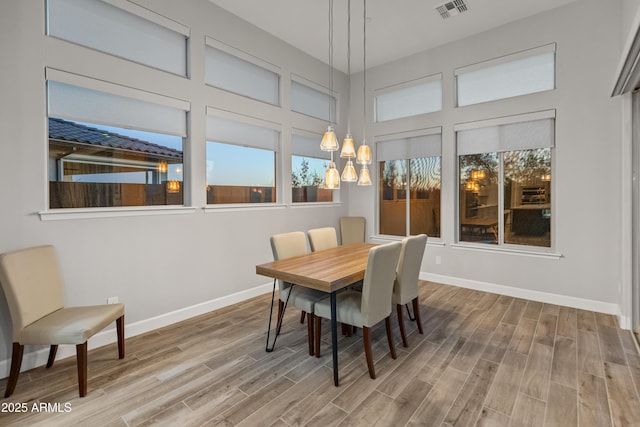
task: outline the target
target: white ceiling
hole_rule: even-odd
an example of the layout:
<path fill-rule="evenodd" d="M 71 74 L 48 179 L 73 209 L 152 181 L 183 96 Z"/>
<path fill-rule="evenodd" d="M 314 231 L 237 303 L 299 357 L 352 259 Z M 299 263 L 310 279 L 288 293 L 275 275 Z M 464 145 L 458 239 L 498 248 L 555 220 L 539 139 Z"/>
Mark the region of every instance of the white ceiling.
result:
<path fill-rule="evenodd" d="M 510 22 L 579 0 L 465 0 L 469 11 L 443 20 L 434 8 L 445 0 L 368 0 L 367 4 L 366 59 L 367 68 L 391 61 L 488 30 Z M 329 0 L 209 0 L 213 3 L 316 58 L 329 64 Z M 347 72 L 347 0 L 334 0 L 333 61 L 335 68 Z M 351 0 L 351 72 L 361 71 L 363 67 L 363 0 Z"/>

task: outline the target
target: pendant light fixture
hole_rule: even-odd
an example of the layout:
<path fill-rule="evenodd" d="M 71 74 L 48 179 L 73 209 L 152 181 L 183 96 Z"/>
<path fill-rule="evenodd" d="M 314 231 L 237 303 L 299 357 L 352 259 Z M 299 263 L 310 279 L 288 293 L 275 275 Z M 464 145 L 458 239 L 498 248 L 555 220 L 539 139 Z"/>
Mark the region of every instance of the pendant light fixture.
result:
<path fill-rule="evenodd" d="M 339 149 L 338 141 L 333 128 L 333 54 L 333 0 L 329 0 L 329 82 L 330 95 L 329 108 L 329 124 L 323 136 L 321 143 L 321 150 L 331 152 L 331 160 L 325 173 L 324 189 L 340 189 L 340 176 L 335 166 L 333 159 L 333 152 Z"/>
<path fill-rule="evenodd" d="M 349 112 L 347 127 L 347 133 L 344 137 L 340 157 L 348 159 L 341 176 L 343 182 L 357 182 L 357 175 L 352 158 L 355 158 L 356 154 L 353 138 L 351 132 L 351 113 Z M 351 69 L 350 65 L 351 51 L 351 0 L 348 0 L 347 40 L 347 63 L 348 93 L 348 105 L 351 106 L 351 87 L 350 83 L 351 79 Z"/>
<path fill-rule="evenodd" d="M 363 0 L 363 107 L 363 138 L 362 143 L 358 149 L 356 157 L 356 163 L 362 165 L 358 180 L 357 185 L 362 186 L 371 186 L 372 184 L 371 178 L 369 172 L 368 167 L 372 162 L 370 147 L 366 143 L 366 108 L 367 104 L 366 100 L 367 96 L 366 87 L 366 9 L 366 0 Z"/>

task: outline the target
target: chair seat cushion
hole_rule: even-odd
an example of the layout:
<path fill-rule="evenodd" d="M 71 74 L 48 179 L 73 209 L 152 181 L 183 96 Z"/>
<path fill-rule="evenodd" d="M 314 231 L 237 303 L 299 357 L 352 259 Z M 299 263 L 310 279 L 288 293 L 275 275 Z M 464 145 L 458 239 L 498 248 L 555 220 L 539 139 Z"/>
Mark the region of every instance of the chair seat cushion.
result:
<path fill-rule="evenodd" d="M 71 344 L 81 344 L 87 341 L 90 337 L 104 328 L 110 323 L 124 315 L 124 304 L 110 304 L 108 305 L 86 306 L 62 308 L 49 314 L 25 327 L 18 337 L 14 337 L 14 341 L 24 344 L 41 344 L 48 345 Z"/>
<path fill-rule="evenodd" d="M 324 292 L 293 285 L 288 287 L 280 293 L 280 298 L 283 302 L 287 300 L 287 297 L 291 291 L 289 298 L 288 305 L 293 306 L 307 313 L 314 313 L 314 307 L 316 302 L 326 297 L 328 295 Z"/>
<path fill-rule="evenodd" d="M 347 290 L 336 295 L 337 322 L 359 327 L 363 327 L 363 318 L 361 309 L 362 295 L 359 291 Z M 315 303 L 315 315 L 318 316 L 329 319 L 331 318 L 330 299 L 327 297 L 322 300 Z"/>

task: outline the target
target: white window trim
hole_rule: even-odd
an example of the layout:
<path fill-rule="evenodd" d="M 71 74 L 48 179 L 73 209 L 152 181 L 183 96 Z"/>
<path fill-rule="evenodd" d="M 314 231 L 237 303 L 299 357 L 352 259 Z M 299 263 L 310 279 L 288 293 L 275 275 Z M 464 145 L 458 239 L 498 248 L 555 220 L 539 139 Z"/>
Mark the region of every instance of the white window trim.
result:
<path fill-rule="evenodd" d="M 282 68 L 257 56 L 234 47 L 209 36 L 205 36 L 205 42 L 206 46 L 222 51 L 230 55 L 238 58 L 279 75 L 282 79 Z"/>
<path fill-rule="evenodd" d="M 460 190 L 459 158 L 456 147 L 455 161 L 456 175 L 455 183 L 457 190 L 455 208 L 455 241 L 450 247 L 491 252 L 499 252 L 520 255 L 557 259 L 562 258 L 562 253 L 557 252 L 557 235 L 555 218 L 557 218 L 555 179 L 553 182 L 553 190 L 551 194 L 552 217 L 551 226 L 551 239 L 549 248 L 534 246 L 512 244 L 504 242 L 504 235 L 501 244 L 491 245 L 479 243 L 460 241 Z M 461 130 L 479 129 L 483 127 L 496 126 L 545 119 L 556 119 L 556 109 L 545 110 L 464 123 L 454 125 L 454 134 Z M 556 177 L 555 168 L 555 156 L 551 156 L 551 175 Z M 499 180 L 502 184 L 504 171 L 501 169 Z M 499 217 L 499 227 L 503 222 Z M 549 148 L 555 149 L 555 136 L 554 145 Z"/>
<path fill-rule="evenodd" d="M 46 80 L 51 80 L 72 85 L 94 90 L 157 104 L 183 110 L 187 112 L 191 111 L 191 102 L 179 99 L 118 84 L 53 68 L 45 67 L 45 76 Z"/>
<path fill-rule="evenodd" d="M 196 207 L 182 206 L 142 206 L 138 207 L 125 207 L 103 208 L 74 208 L 47 210 L 37 212 L 42 221 L 59 220 L 70 220 L 100 218 L 125 217 L 138 216 L 166 215 L 181 214 L 190 214 L 196 211 Z"/>
<path fill-rule="evenodd" d="M 380 88 L 374 90 L 373 93 L 374 98 L 379 95 L 383 95 L 387 93 L 419 85 L 424 83 L 428 83 L 434 81 L 442 81 L 443 76 L 442 72 L 434 74 L 412 80 L 393 85 Z"/>
<path fill-rule="evenodd" d="M 509 54 L 503 56 L 454 69 L 454 76 L 471 72 L 523 59 L 547 53 L 556 52 L 556 43 L 551 43 L 549 44 Z"/>
<path fill-rule="evenodd" d="M 333 124 L 338 125 L 340 124 L 339 119 L 340 118 L 341 102 L 340 96 L 338 92 L 330 89 L 322 85 L 295 74 L 296 73 L 290 73 L 290 87 L 294 81 L 295 82 L 301 85 L 306 86 L 319 92 L 323 93 L 331 98 L 335 99 L 335 111 L 332 112 L 333 118 L 328 118 L 333 120 Z M 305 113 L 294 110 L 291 107 L 291 99 L 289 99 L 289 107 L 292 112 L 303 115 L 307 117 L 325 122 L 325 120 Z M 291 93 L 289 95 L 291 98 Z"/>
<path fill-rule="evenodd" d="M 169 18 L 138 5 L 128 0 L 102 0 L 103 2 L 121 9 L 164 27 L 188 37 L 190 37 L 191 32 L 189 27 Z"/>
<path fill-rule="evenodd" d="M 548 110 L 543 110 L 535 112 L 526 113 L 500 117 L 483 120 L 454 124 L 454 132 L 466 130 L 479 129 L 479 128 L 496 126 L 546 119 L 556 119 L 556 109 L 550 109 Z"/>

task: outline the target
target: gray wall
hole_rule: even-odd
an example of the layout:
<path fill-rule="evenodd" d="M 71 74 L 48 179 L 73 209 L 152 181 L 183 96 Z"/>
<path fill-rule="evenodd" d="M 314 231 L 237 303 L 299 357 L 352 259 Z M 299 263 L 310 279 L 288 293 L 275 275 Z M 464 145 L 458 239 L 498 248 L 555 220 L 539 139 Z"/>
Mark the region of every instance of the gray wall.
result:
<path fill-rule="evenodd" d="M 443 129 L 441 240 L 432 239 L 427 249 L 422 268 L 422 277 L 458 285 L 504 292 L 513 295 L 617 313 L 621 297 L 621 235 L 626 232 L 621 221 L 621 161 L 621 100 L 610 98 L 617 66 L 621 55 L 621 2 L 586 0 L 499 27 L 493 30 L 375 68 L 366 73 L 370 91 L 437 73 L 443 73 L 444 103 L 442 112 L 368 126 L 368 137 L 441 125 Z M 472 121 L 556 108 L 556 147 L 553 157 L 554 228 L 557 258 L 463 248 L 455 245 L 456 211 L 456 162 L 454 124 Z M 453 69 L 550 43 L 557 43 L 556 90 L 461 108 L 454 108 Z M 349 212 L 367 216 L 371 233 L 375 232 L 376 189 L 349 193 Z M 352 96 L 354 109 L 361 108 L 360 96 Z M 441 256 L 442 264 L 435 264 L 436 256 Z"/>
<path fill-rule="evenodd" d="M 620 304 L 622 236 L 627 231 L 621 221 L 621 101 L 609 97 L 621 52 L 623 15 L 621 1 L 585 0 L 370 70 L 367 75 L 369 91 L 442 71 L 445 94 L 443 111 L 426 116 L 367 126 L 369 144 L 375 135 L 434 126 L 443 126 L 442 239 L 429 244 L 423 264 L 423 276 L 465 286 L 488 287 L 580 306 L 594 305 L 608 311 Z M 286 103 L 278 109 L 203 86 L 204 64 L 202 56 L 205 34 L 281 66 L 285 83 L 290 72 L 327 85 L 326 66 L 202 0 L 191 0 L 187 3 L 168 0 L 139 0 L 140 4 L 191 27 L 191 79 L 183 79 L 44 36 L 44 12 L 41 0 L 2 1 L 0 19 L 0 51 L 2 55 L 0 82 L 0 127 L 4 134 L 0 146 L 0 252 L 47 242 L 57 246 L 66 283 L 67 305 L 103 303 L 113 295 L 126 304 L 127 324 L 153 324 L 149 319 L 261 286 L 269 281 L 254 274 L 254 265 L 272 259 L 267 238 L 273 233 L 337 224 L 338 217 L 347 213 L 368 217 L 368 235 L 375 239 L 377 195 L 375 186 L 368 188 L 343 185 L 341 197 L 346 205 L 204 212 L 205 192 L 190 191 L 195 211 L 183 214 L 95 218 L 42 221 L 37 213 L 47 207 L 45 65 L 191 100 L 193 112 L 189 130 L 193 143 L 187 154 L 187 172 L 194 188 L 205 188 L 204 105 L 239 111 L 282 124 L 284 152 L 287 153 L 291 126 L 322 132 L 325 124 L 290 113 Z M 534 111 L 557 108 L 554 178 L 554 233 L 558 258 L 466 249 L 454 246 L 456 185 L 455 154 L 453 124 Z M 557 43 L 557 90 L 459 109 L 453 107 L 453 69 L 552 42 Z M 10 319 L 0 292 L 0 378 L 6 371 L 11 339 Z M 361 141 L 361 73 L 352 79 L 352 129 L 357 142 Z M 283 188 L 289 188 L 288 159 L 284 158 Z M 337 80 L 338 91 L 344 94 L 345 80 L 341 74 Z M 441 265 L 435 265 L 435 256 L 442 257 Z M 286 99 L 288 84 L 283 84 Z"/>
<path fill-rule="evenodd" d="M 129 332 L 138 332 L 154 324 L 146 320 L 199 304 L 224 298 L 238 292 L 249 292 L 262 285 L 272 286 L 268 278 L 255 275 L 255 265 L 272 259 L 268 236 L 277 233 L 323 226 L 338 226 L 338 218 L 347 213 L 346 205 L 338 203 L 329 206 L 260 208 L 205 212 L 205 106 L 210 105 L 282 124 L 282 152 L 283 176 L 280 189 L 290 201 L 290 135 L 292 126 L 322 133 L 327 123 L 290 112 L 288 100 L 290 73 L 327 86 L 329 78 L 326 65 L 226 13 L 205 0 L 192 0 L 186 2 L 147 0 L 138 3 L 191 28 L 190 49 L 191 80 L 171 75 L 59 40 L 44 36 L 45 11 L 41 0 L 2 1 L 0 16 L 0 50 L 2 57 L 0 80 L 0 125 L 3 135 L 0 145 L 0 252 L 46 243 L 56 245 L 66 283 L 65 296 L 67 305 L 102 304 L 115 295 L 125 304 Z M 37 213 L 47 208 L 47 148 L 45 66 L 90 76 L 190 101 L 192 111 L 189 132 L 193 141 L 186 153 L 186 172 L 196 190 L 188 191 L 196 210 L 182 214 L 52 220 L 42 221 Z M 204 36 L 209 36 L 282 67 L 283 107 L 278 108 L 204 86 Z M 7 361 L 10 357 L 11 325 L 4 294 L 0 291 L 0 378 L 8 374 Z M 345 75 L 335 72 L 335 87 L 342 95 L 346 86 Z M 336 130 L 343 135 L 341 124 Z"/>

